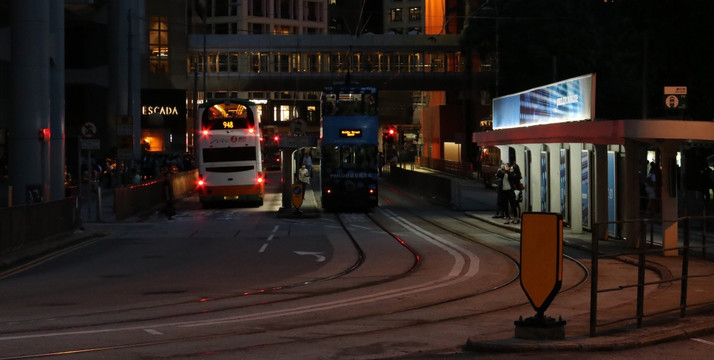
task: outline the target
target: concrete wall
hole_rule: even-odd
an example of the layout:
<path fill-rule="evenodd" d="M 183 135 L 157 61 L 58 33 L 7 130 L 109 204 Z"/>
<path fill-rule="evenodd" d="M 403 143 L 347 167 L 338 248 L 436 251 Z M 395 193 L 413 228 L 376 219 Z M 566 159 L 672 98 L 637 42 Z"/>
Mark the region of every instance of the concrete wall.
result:
<path fill-rule="evenodd" d="M 116 188 L 114 198 L 114 209 L 116 220 L 123 220 L 130 216 L 166 205 L 167 199 L 167 192 L 165 188 L 165 180 L 158 180 L 149 183 L 127 187 Z M 195 189 L 198 174 L 196 169 L 191 171 L 183 172 L 172 175 L 171 184 L 175 199 L 185 196 Z"/>
<path fill-rule="evenodd" d="M 73 197 L 42 203 L 0 208 L 0 255 L 18 251 L 27 248 L 48 243 L 73 232 L 80 224 L 79 203 L 78 198 Z"/>

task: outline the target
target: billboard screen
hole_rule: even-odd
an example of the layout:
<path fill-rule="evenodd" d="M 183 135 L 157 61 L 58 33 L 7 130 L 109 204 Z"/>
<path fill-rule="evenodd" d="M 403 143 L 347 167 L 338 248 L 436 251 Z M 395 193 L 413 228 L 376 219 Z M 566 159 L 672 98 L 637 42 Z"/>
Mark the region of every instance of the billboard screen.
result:
<path fill-rule="evenodd" d="M 595 74 L 589 74 L 521 92 L 493 99 L 493 130 L 501 129 L 573 121 L 593 120 L 594 114 Z"/>

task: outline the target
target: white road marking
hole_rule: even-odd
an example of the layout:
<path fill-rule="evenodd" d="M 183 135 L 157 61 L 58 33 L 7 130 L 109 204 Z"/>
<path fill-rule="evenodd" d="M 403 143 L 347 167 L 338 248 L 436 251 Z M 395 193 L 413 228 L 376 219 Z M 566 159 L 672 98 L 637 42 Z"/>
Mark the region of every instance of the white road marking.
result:
<path fill-rule="evenodd" d="M 268 243 L 264 243 L 259 250 L 259 253 L 263 253 L 266 249 L 268 247 Z"/>
<path fill-rule="evenodd" d="M 691 340 L 699 342 L 705 344 L 709 345 L 714 346 L 714 342 L 713 342 L 698 338 L 692 338 Z"/>
<path fill-rule="evenodd" d="M 319 262 L 323 262 L 327 259 L 326 258 L 321 252 L 316 252 L 298 251 L 293 251 L 298 255 L 302 255 L 300 256 L 308 255 L 312 255 L 316 257 L 316 261 Z"/>
<path fill-rule="evenodd" d="M 148 334 L 155 335 L 162 335 L 164 334 L 154 329 L 144 329 L 144 331 L 148 333 Z"/>

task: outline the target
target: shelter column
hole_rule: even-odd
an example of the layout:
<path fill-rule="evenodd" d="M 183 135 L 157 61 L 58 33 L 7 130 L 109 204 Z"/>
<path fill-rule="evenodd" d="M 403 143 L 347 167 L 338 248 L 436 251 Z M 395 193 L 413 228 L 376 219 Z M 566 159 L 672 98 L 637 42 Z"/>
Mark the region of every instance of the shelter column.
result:
<path fill-rule="evenodd" d="M 549 207 L 546 211 L 557 213 L 561 213 L 563 215 L 561 211 L 560 196 L 561 189 L 560 186 L 560 155 L 561 143 L 547 143 L 548 155 L 548 190 L 548 201 Z"/>
<path fill-rule="evenodd" d="M 541 211 L 547 211 L 547 209 L 542 209 L 541 204 L 541 184 L 542 180 L 541 173 L 540 159 L 542 148 L 542 144 L 527 144 L 526 148 L 530 149 L 531 155 L 530 163 L 524 165 L 530 168 L 529 172 L 530 176 L 528 180 L 529 184 L 526 184 L 527 187 L 526 194 L 529 198 L 529 202 L 531 205 L 530 211 L 538 212 Z"/>
<path fill-rule="evenodd" d="M 607 145 L 597 143 L 594 147 L 594 169 L 593 176 L 594 180 L 593 189 L 594 193 L 593 224 L 601 224 L 592 230 L 598 229 L 596 235 L 598 239 L 604 239 L 607 233 L 608 228 L 606 225 L 608 221 L 608 173 L 607 150 Z"/>
<path fill-rule="evenodd" d="M 678 251 L 678 224 L 677 220 L 678 216 L 678 205 L 676 193 L 676 179 L 677 174 L 676 157 L 677 148 L 673 142 L 666 142 L 660 146 L 661 152 L 662 179 L 661 180 L 661 201 L 663 248 L 675 249 L 663 252 L 665 256 L 678 256 Z M 669 191 L 673 188 L 675 191 Z"/>
<path fill-rule="evenodd" d="M 583 233 L 583 224 L 582 197 L 583 193 L 582 188 L 582 162 L 581 154 L 584 146 L 580 143 L 571 143 L 569 150 L 570 156 L 568 174 L 570 186 L 569 195 L 570 221 L 570 228 L 573 233 Z"/>
<path fill-rule="evenodd" d="M 639 171 L 642 167 L 640 165 L 643 160 L 643 149 L 641 143 L 628 139 L 625 142 L 625 158 L 624 191 L 619 192 L 622 194 L 624 218 L 626 220 L 632 220 L 640 218 L 640 177 Z M 629 222 L 624 224 L 624 234 L 627 246 L 631 248 L 637 248 L 641 235 L 640 223 Z"/>

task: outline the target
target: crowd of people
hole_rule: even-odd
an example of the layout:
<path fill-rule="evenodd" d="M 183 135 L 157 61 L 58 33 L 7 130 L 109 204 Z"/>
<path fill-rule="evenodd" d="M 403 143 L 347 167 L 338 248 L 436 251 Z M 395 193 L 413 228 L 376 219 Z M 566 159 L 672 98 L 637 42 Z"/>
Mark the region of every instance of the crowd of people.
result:
<path fill-rule="evenodd" d="M 119 186 L 137 185 L 148 181 L 161 179 L 167 173 L 173 173 L 197 168 L 195 162 L 190 154 L 175 154 L 145 153 L 139 161 L 133 165 L 108 157 L 104 159 L 83 159 L 81 167 L 81 181 L 85 183 L 91 183 L 104 188 L 109 188 Z M 70 174 L 66 174 L 66 185 L 71 186 L 75 185 Z"/>

